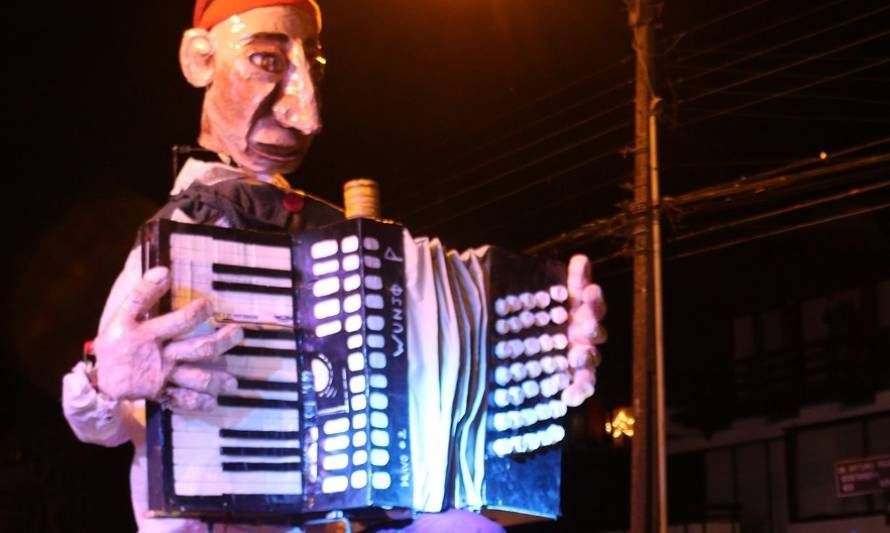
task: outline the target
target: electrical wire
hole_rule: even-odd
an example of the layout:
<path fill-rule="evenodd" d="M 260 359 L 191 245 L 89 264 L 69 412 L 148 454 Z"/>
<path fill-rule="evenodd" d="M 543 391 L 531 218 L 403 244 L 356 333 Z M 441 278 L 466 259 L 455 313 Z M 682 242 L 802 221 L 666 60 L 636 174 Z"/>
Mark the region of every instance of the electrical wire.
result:
<path fill-rule="evenodd" d="M 794 115 L 771 113 L 730 112 L 726 115 L 731 115 L 735 117 L 761 119 L 796 120 L 800 120 L 808 122 L 817 122 L 819 121 L 826 122 L 859 123 L 874 124 L 890 124 L 890 118 L 860 117 L 845 115 Z M 722 110 L 703 108 L 686 108 L 686 111 L 695 112 L 717 112 Z"/>
<path fill-rule="evenodd" d="M 871 105 L 886 106 L 890 106 L 890 100 L 885 100 L 869 99 L 846 96 L 842 96 L 822 94 L 799 94 L 794 96 L 800 99 L 807 99 L 833 101 Z M 732 96 L 757 97 L 777 95 L 777 92 L 751 91 L 732 91 L 728 90 L 723 93 Z M 690 86 L 691 89 L 705 90 L 709 90 L 712 88 Z M 687 111 L 694 109 L 686 107 Z"/>

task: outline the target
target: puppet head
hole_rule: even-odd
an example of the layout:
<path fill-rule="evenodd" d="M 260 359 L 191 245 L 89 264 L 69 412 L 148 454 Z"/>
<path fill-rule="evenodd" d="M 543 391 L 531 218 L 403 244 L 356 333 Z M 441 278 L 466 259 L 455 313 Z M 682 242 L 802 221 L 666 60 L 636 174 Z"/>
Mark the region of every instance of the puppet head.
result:
<path fill-rule="evenodd" d="M 258 174 L 287 173 L 298 167 L 306 153 L 313 137 L 321 128 L 317 90 L 324 63 L 319 41 L 320 13 L 313 0 L 198 0 L 195 10 L 194 27 L 185 32 L 180 49 L 180 63 L 185 77 L 193 86 L 205 88 L 199 145 L 229 157 L 241 167 Z"/>

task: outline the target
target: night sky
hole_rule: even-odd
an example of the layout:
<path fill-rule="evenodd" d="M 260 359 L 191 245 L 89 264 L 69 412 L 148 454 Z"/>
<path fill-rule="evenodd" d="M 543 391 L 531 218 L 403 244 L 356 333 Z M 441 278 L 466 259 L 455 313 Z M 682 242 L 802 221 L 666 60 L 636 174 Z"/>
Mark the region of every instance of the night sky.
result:
<path fill-rule="evenodd" d="M 587 221 L 616 214 L 630 198 L 633 76 L 632 51 L 624 4 L 618 0 L 322 0 L 327 75 L 322 89 L 324 130 L 290 183 L 339 203 L 342 182 L 363 175 L 381 181 L 384 215 L 459 247 L 490 242 L 520 250 Z M 2 380 L 8 399 L 0 408 L 5 420 L 0 461 L 9 474 L 0 489 L 31 530 L 58 531 L 65 515 L 79 518 L 85 531 L 129 527 L 125 449 L 108 451 L 77 444 L 57 407 L 61 375 L 78 359 L 82 340 L 93 336 L 104 299 L 140 224 L 163 202 L 171 184 L 171 146 L 195 143 L 202 95 L 183 81 L 176 59 L 180 35 L 189 25 L 192 3 L 178 2 L 59 3 L 15 2 L 6 6 L 3 136 L 6 149 L 4 227 L 6 260 Z M 809 2 L 696 0 L 664 3 L 657 23 L 656 88 L 665 101 L 661 151 L 663 192 L 672 195 L 768 171 L 793 162 L 817 163 L 821 150 L 829 154 L 890 135 L 890 9 L 882 2 L 843 0 Z M 715 347 L 696 354 L 689 348 L 721 340 L 707 320 L 730 320 L 734 314 L 842 286 L 853 276 L 881 276 L 890 264 L 887 209 L 865 215 L 666 263 L 668 349 L 669 365 L 713 369 L 709 355 L 724 353 Z M 592 414 L 630 402 L 630 286 L 626 258 L 598 266 L 611 308 L 607 323 L 610 333 Z M 760 212 L 761 204 L 740 202 L 672 216 L 665 230 L 668 239 L 723 219 Z M 771 207 L 886 179 L 886 162 L 795 191 L 795 197 L 768 196 Z M 701 244 L 705 246 L 887 201 L 886 188 L 832 211 L 763 222 Z M 556 255 L 583 250 L 599 258 L 614 253 L 624 242 L 614 237 L 602 243 L 570 245 Z M 708 398 L 720 392 L 676 387 L 676 398 Z M 887 143 L 852 154 L 858 156 L 886 153 Z M 667 254 L 698 249 L 678 241 Z M 44 508 L 55 509 L 54 518 L 32 518 Z"/>

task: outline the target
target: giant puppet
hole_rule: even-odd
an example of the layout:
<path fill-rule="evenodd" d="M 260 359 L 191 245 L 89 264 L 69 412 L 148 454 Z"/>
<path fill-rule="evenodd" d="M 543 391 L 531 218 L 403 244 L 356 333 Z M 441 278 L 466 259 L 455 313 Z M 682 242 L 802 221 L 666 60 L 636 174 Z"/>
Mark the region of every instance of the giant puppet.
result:
<path fill-rule="evenodd" d="M 219 155 L 220 162 L 186 161 L 174 185 L 169 202 L 155 217 L 203 224 L 296 232 L 333 222 L 344 216 L 337 208 L 290 187 L 282 175 L 297 169 L 321 126 L 317 96 L 324 63 L 320 45 L 321 13 L 314 0 L 197 0 L 193 27 L 184 33 L 180 51 L 181 68 L 189 84 L 205 89 L 199 144 Z M 235 377 L 209 364 L 242 341 L 243 331 L 233 324 L 204 335 L 189 334 L 213 315 L 207 300 L 197 300 L 182 309 L 149 319 L 142 318 L 170 288 L 169 272 L 161 267 L 142 272 L 139 250 L 133 249 L 110 293 L 94 341 L 96 364 L 79 363 L 63 380 L 63 408 L 70 425 L 81 441 L 112 447 L 131 440 L 135 448 L 130 477 L 134 513 L 141 531 L 207 531 L 206 526 L 195 520 L 151 518 L 147 512 L 146 461 L 144 400 L 158 400 L 178 410 L 202 410 L 213 404 L 216 396 L 236 387 Z M 589 283 L 589 262 L 579 255 L 569 263 L 568 284 L 570 297 L 569 360 L 572 382 L 561 396 L 568 405 L 577 406 L 594 392 L 596 345 L 606 339 L 599 322 L 606 310 L 599 287 Z M 497 526 L 471 513 L 453 512 L 417 520 L 414 526 L 441 531 L 454 527 L 454 521 L 484 530 L 498 530 Z"/>

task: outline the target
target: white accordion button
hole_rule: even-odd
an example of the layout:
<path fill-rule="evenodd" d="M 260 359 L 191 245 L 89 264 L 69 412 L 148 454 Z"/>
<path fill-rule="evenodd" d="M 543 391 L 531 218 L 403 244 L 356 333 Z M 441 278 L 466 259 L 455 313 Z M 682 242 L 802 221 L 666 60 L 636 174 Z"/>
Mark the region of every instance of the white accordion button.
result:
<path fill-rule="evenodd" d="M 557 307 L 553 307 L 550 312 L 551 318 L 554 324 L 559 325 L 565 323 L 568 318 L 568 313 L 564 307 L 559 306 Z"/>
<path fill-rule="evenodd" d="M 549 403 L 540 403 L 534 406 L 536 413 L 537 417 L 539 421 L 550 419 L 552 416 L 552 411 Z"/>
<path fill-rule="evenodd" d="M 522 340 L 518 339 L 512 339 L 508 341 L 512 353 L 510 357 L 515 358 L 521 356 L 525 353 L 525 346 Z"/>
<path fill-rule="evenodd" d="M 554 346 L 554 342 L 551 336 L 546 334 L 544 334 L 537 338 L 542 352 L 548 352 L 553 350 Z"/>
<path fill-rule="evenodd" d="M 510 427 L 510 423 L 506 413 L 499 412 L 494 414 L 492 421 L 492 425 L 495 430 L 500 432 L 507 431 Z"/>
<path fill-rule="evenodd" d="M 378 349 L 384 347 L 385 343 L 385 339 L 382 335 L 376 334 L 370 334 L 367 338 L 367 343 L 369 347 Z"/>
<path fill-rule="evenodd" d="M 378 411 L 371 411 L 370 421 L 371 427 L 380 429 L 384 429 L 388 427 L 388 417 L 385 413 Z"/>
<path fill-rule="evenodd" d="M 513 405 L 518 406 L 525 401 L 525 396 L 520 386 L 512 386 L 507 390 L 509 402 Z"/>
<path fill-rule="evenodd" d="M 555 361 L 554 361 L 552 356 L 545 356 L 540 359 L 540 363 L 541 367 L 546 374 L 551 374 L 555 371 L 556 367 Z"/>
<path fill-rule="evenodd" d="M 374 472 L 372 475 L 372 488 L 379 490 L 384 490 L 389 488 L 391 484 L 391 477 L 389 473 L 385 472 Z"/>
<path fill-rule="evenodd" d="M 361 329 L 362 323 L 362 319 L 361 315 L 352 315 L 347 317 L 344 323 L 345 330 L 350 333 L 357 331 Z"/>
<path fill-rule="evenodd" d="M 367 325 L 370 330 L 375 331 L 381 331 L 385 325 L 385 321 L 383 317 L 379 315 L 369 315 L 367 318 Z"/>
<path fill-rule="evenodd" d="M 550 305 L 551 301 L 551 297 L 549 293 L 543 290 L 535 293 L 535 302 L 537 307 L 541 309 L 546 309 Z"/>
<path fill-rule="evenodd" d="M 556 368 L 559 371 L 566 371 L 569 365 L 566 356 L 562 355 L 557 355 L 553 357 Z"/>
<path fill-rule="evenodd" d="M 509 308 L 506 300 L 502 298 L 495 299 L 494 305 L 495 313 L 499 316 L 503 317 L 509 313 Z"/>
<path fill-rule="evenodd" d="M 352 440 L 353 447 L 357 448 L 361 448 L 367 444 L 367 433 L 364 431 L 357 431 L 353 433 Z"/>
<path fill-rule="evenodd" d="M 524 453 L 528 451 L 527 445 L 520 436 L 514 436 L 510 439 L 515 453 Z"/>
<path fill-rule="evenodd" d="M 494 379 L 497 384 L 501 386 L 505 386 L 510 382 L 511 378 L 511 374 L 506 366 L 500 366 L 495 369 L 494 375 Z"/>
<path fill-rule="evenodd" d="M 364 263 L 367 268 L 379 269 L 381 265 L 381 261 L 377 256 L 365 255 L 364 258 Z"/>
<path fill-rule="evenodd" d="M 367 415 L 364 413 L 360 413 L 353 416 L 352 423 L 352 427 L 355 429 L 362 429 L 366 427 L 367 423 Z"/>
<path fill-rule="evenodd" d="M 359 243 L 358 236 L 352 235 L 347 237 L 346 237 L 341 240 L 341 249 L 344 254 L 352 253 L 358 250 Z"/>
<path fill-rule="evenodd" d="M 506 389 L 496 389 L 492 395 L 492 400 L 495 406 L 501 408 L 505 407 L 509 404 L 509 400 L 508 395 Z"/>
<path fill-rule="evenodd" d="M 384 306 L 384 301 L 381 295 L 377 294 L 367 294 L 365 302 L 368 308 L 375 309 L 382 309 Z"/>
<path fill-rule="evenodd" d="M 343 257 L 342 262 L 342 269 L 347 272 L 353 271 L 358 269 L 359 265 L 359 257 L 356 253 Z"/>
<path fill-rule="evenodd" d="M 333 273 L 338 271 L 339 267 L 339 263 L 335 258 L 334 260 L 330 260 L 318 262 L 313 264 L 312 269 L 313 275 L 320 276 Z"/>
<path fill-rule="evenodd" d="M 367 289 L 374 290 L 382 290 L 382 277 L 375 275 L 367 275 L 365 278 L 365 285 Z"/>
<path fill-rule="evenodd" d="M 370 394 L 370 398 L 369 402 L 372 409 L 385 410 L 388 406 L 388 397 L 384 394 L 377 392 L 373 392 Z"/>
<path fill-rule="evenodd" d="M 370 381 L 370 387 L 378 389 L 383 389 L 387 387 L 388 383 L 386 376 L 382 374 L 371 374 L 369 379 Z"/>
<path fill-rule="evenodd" d="M 359 466 L 363 465 L 367 462 L 368 458 L 368 454 L 366 450 L 358 450 L 353 453 L 352 461 L 354 465 Z"/>
<path fill-rule="evenodd" d="M 561 303 L 567 301 L 569 295 L 566 286 L 562 285 L 555 285 L 550 287 L 550 295 L 552 299 L 556 302 Z"/>
<path fill-rule="evenodd" d="M 359 489 L 364 488 L 367 484 L 367 472 L 364 470 L 357 470 L 352 473 L 350 478 L 351 486 L 355 489 Z"/>
<path fill-rule="evenodd" d="M 371 368 L 378 369 L 382 369 L 386 367 L 386 358 L 385 354 L 381 352 L 376 351 L 372 352 L 368 355 L 368 362 Z"/>
<path fill-rule="evenodd" d="M 494 351 L 495 356 L 499 359 L 505 359 L 511 357 L 512 353 L 512 350 L 508 342 L 504 341 L 500 341 L 495 344 Z"/>
<path fill-rule="evenodd" d="M 565 436 L 565 429 L 559 425 L 553 424 L 547 428 L 546 432 L 549 436 L 549 439 L 551 443 L 555 444 L 563 440 Z"/>
<path fill-rule="evenodd" d="M 513 448 L 509 438 L 500 438 L 491 443 L 492 451 L 496 456 L 500 457 L 504 457 L 512 453 Z"/>
<path fill-rule="evenodd" d="M 327 455 L 323 458 L 322 465 L 323 469 L 329 471 L 340 470 L 346 468 L 349 462 L 349 458 L 348 454 L 342 453 L 340 454 Z"/>
<path fill-rule="evenodd" d="M 358 349 L 362 347 L 363 343 L 363 339 L 361 334 L 356 334 L 348 337 L 347 340 L 347 345 L 348 349 Z"/>
<path fill-rule="evenodd" d="M 566 372 L 561 372 L 553 376 L 556 382 L 558 390 L 562 390 L 568 387 L 571 381 L 569 374 Z"/>
<path fill-rule="evenodd" d="M 349 379 L 349 390 L 354 394 L 358 394 L 364 392 L 366 389 L 366 381 L 364 375 L 358 375 Z"/>
<path fill-rule="evenodd" d="M 337 253 L 338 249 L 337 240 L 324 240 L 314 243 L 310 248 L 310 254 L 313 259 L 319 259 L 331 256 Z"/>
<path fill-rule="evenodd" d="M 367 406 L 367 400 L 365 394 L 358 394 L 351 396 L 350 401 L 351 407 L 353 411 L 359 411 L 364 410 Z"/>
<path fill-rule="evenodd" d="M 534 398 L 539 394 L 540 390 L 540 386 L 535 380 L 529 380 L 522 383 L 523 392 L 527 398 Z"/>
<path fill-rule="evenodd" d="M 527 375 L 527 370 L 524 364 L 520 362 L 516 362 L 509 366 L 509 374 L 513 380 L 518 382 L 524 380 Z"/>
<path fill-rule="evenodd" d="M 328 494 L 341 492 L 345 491 L 348 486 L 348 478 L 345 476 L 328 476 L 322 480 L 322 492 Z"/>
<path fill-rule="evenodd" d="M 372 430 L 371 433 L 371 441 L 374 446 L 381 447 L 389 447 L 390 437 L 388 432 L 381 430 Z"/>
<path fill-rule="evenodd" d="M 323 319 L 332 317 L 338 315 L 340 311 L 340 300 L 335 298 L 324 300 L 314 305 L 313 310 L 314 317 L 317 319 Z"/>
<path fill-rule="evenodd" d="M 514 333 L 520 332 L 523 326 L 522 322 L 518 316 L 512 316 L 506 320 L 510 331 Z"/>
<path fill-rule="evenodd" d="M 507 414 L 507 418 L 510 424 L 510 429 L 517 430 L 521 428 L 523 423 L 523 419 L 521 413 L 518 411 L 510 411 L 505 414 Z"/>
<path fill-rule="evenodd" d="M 376 251 L 380 248 L 379 242 L 376 238 L 368 236 L 364 238 L 363 243 L 366 250 Z"/>
<path fill-rule="evenodd" d="M 530 451 L 535 451 L 541 446 L 540 437 L 537 433 L 529 433 L 522 436 L 523 441 L 526 447 Z"/>
<path fill-rule="evenodd" d="M 523 328 L 529 328 L 535 325 L 535 315 L 531 312 L 526 310 L 521 312 L 519 316 L 519 319 L 521 323 Z"/>
<path fill-rule="evenodd" d="M 517 296 L 513 295 L 508 295 L 504 298 L 507 305 L 508 311 L 510 313 L 519 311 L 523 307 Z"/>
<path fill-rule="evenodd" d="M 344 311 L 348 313 L 352 313 L 358 311 L 361 307 L 361 294 L 354 294 L 345 298 L 343 302 L 343 307 Z"/>
<path fill-rule="evenodd" d="M 540 362 L 536 360 L 531 360 L 526 363 L 526 367 L 529 377 L 534 379 L 541 375 L 542 370 Z"/>
<path fill-rule="evenodd" d="M 566 335 L 562 333 L 559 333 L 552 336 L 553 340 L 555 350 L 564 350 L 568 345 L 568 340 Z"/>
<path fill-rule="evenodd" d="M 340 288 L 340 280 L 336 277 L 329 277 L 316 281 L 313 285 L 313 295 L 316 297 L 321 297 L 328 296 L 337 292 Z"/>
<path fill-rule="evenodd" d="M 533 356 L 541 351 L 541 344 L 537 337 L 529 337 L 524 340 L 525 352 L 528 356 Z"/>
<path fill-rule="evenodd" d="M 558 392 L 558 388 L 557 384 L 552 376 L 545 379 L 541 380 L 540 386 L 541 394 L 546 397 L 551 397 Z"/>
<path fill-rule="evenodd" d="M 521 415 L 524 428 L 535 424 L 538 420 L 536 413 L 534 408 L 526 408 L 521 410 Z"/>
<path fill-rule="evenodd" d="M 361 282 L 361 278 L 357 273 L 352 275 L 348 276 L 344 279 L 343 284 L 344 290 L 348 292 L 356 289 L 360 286 Z"/>
<path fill-rule="evenodd" d="M 349 422 L 348 418 L 343 417 L 326 421 L 323 426 L 323 432 L 328 435 L 342 433 L 346 432 L 349 428 Z"/>
<path fill-rule="evenodd" d="M 498 319 L 495 323 L 495 331 L 500 335 L 506 335 L 510 330 L 509 326 L 506 319 Z"/>
<path fill-rule="evenodd" d="M 566 404 L 559 400 L 554 399 L 549 402 L 554 419 L 564 417 L 567 413 L 567 408 Z"/>
<path fill-rule="evenodd" d="M 340 320 L 335 320 L 320 324 L 316 327 L 315 332 L 316 337 L 323 337 L 338 333 L 342 330 L 342 324 Z"/>
<path fill-rule="evenodd" d="M 323 451 L 330 452 L 342 450 L 349 446 L 350 439 L 348 435 L 338 435 L 338 436 L 327 438 L 323 440 Z"/>
<path fill-rule="evenodd" d="M 550 323 L 551 317 L 549 312 L 545 311 L 539 311 L 535 313 L 535 324 L 540 327 L 543 327 Z"/>
<path fill-rule="evenodd" d="M 371 450 L 370 457 L 370 461 L 372 465 L 377 466 L 384 466 L 388 464 L 390 458 L 388 450 L 375 448 Z"/>
<path fill-rule="evenodd" d="M 524 292 L 519 295 L 519 299 L 522 305 L 525 310 L 530 310 L 536 306 L 536 302 L 535 298 L 533 294 L 529 292 Z"/>

